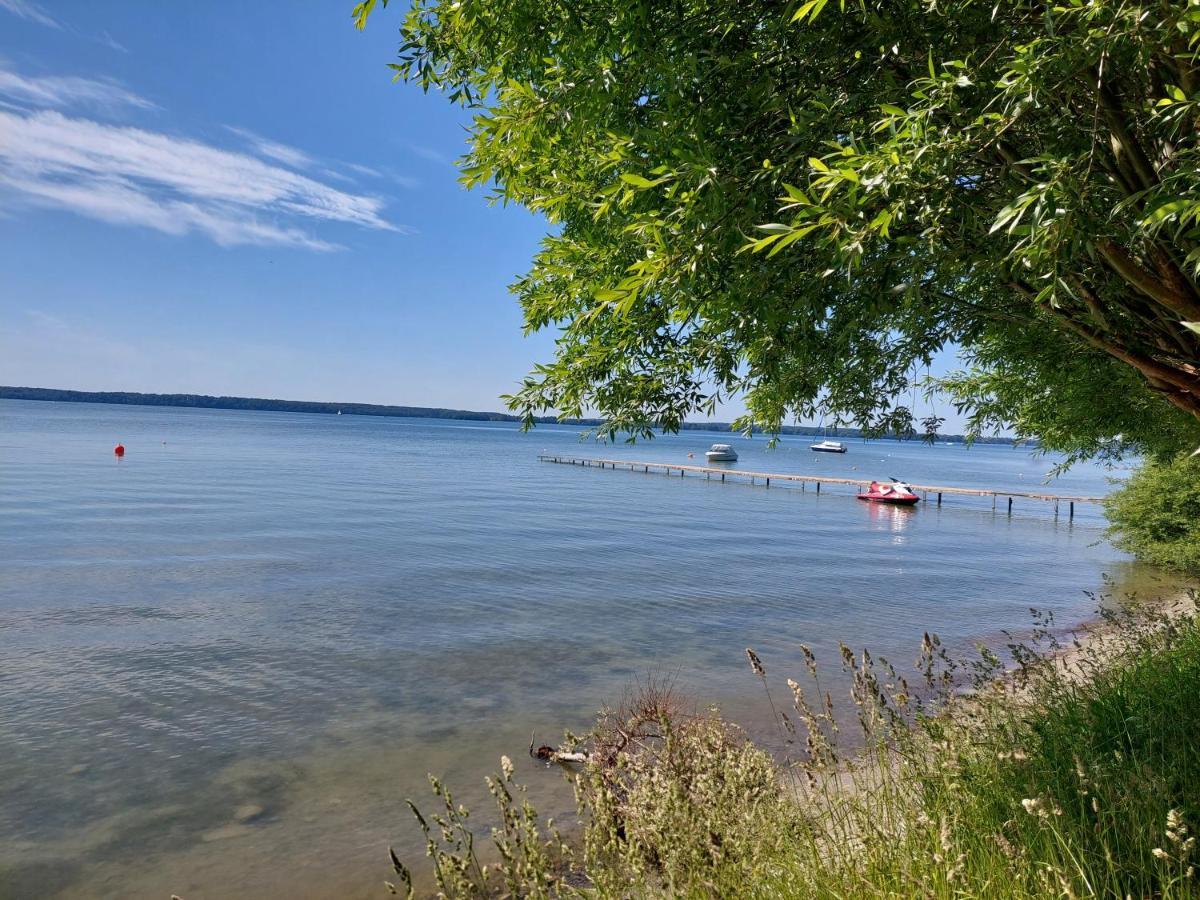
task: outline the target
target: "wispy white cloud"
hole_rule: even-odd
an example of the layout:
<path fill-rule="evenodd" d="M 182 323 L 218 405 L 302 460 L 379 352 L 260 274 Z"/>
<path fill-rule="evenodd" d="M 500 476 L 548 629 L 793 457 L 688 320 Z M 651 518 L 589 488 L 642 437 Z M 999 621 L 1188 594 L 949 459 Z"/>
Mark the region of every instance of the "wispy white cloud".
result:
<path fill-rule="evenodd" d="M 134 127 L 107 124 L 54 111 L 0 112 L 0 188 L 34 203 L 67 209 L 105 222 L 148 227 L 169 234 L 201 233 L 221 245 L 254 244 L 297 246 L 315 250 L 331 250 L 337 246 L 304 230 L 296 221 L 351 224 L 374 230 L 404 231 L 381 217 L 383 201 L 376 197 L 343 191 L 254 155 L 226 150 L 199 141 Z"/>
<path fill-rule="evenodd" d="M 310 168 L 314 163 L 312 157 L 300 149 L 266 138 L 248 129 L 232 126 L 225 126 L 228 130 L 242 138 L 260 155 L 274 160 L 290 167 L 300 169 Z"/>
<path fill-rule="evenodd" d="M 428 161 L 448 166 L 453 164 L 453 160 L 445 154 L 429 146 L 409 141 L 405 141 L 403 144 L 409 152 Z"/>
<path fill-rule="evenodd" d="M 400 174 L 390 168 L 384 168 L 378 169 L 360 164 L 343 162 L 337 164 L 363 178 L 368 178 L 386 182 L 391 182 L 405 189 L 416 189 L 421 183 L 419 179 Z M 337 180 L 347 182 L 356 182 L 355 178 L 330 168 L 325 168 L 324 174 Z"/>
<path fill-rule="evenodd" d="M 62 330 L 68 327 L 66 321 L 60 317 L 45 312 L 37 309 L 27 309 L 25 311 L 28 318 L 44 329 L 49 329 Z"/>
<path fill-rule="evenodd" d="M 36 24 L 62 31 L 102 44 L 118 52 L 128 53 L 128 49 L 109 34 L 107 30 L 102 31 L 100 35 L 92 35 L 82 34 L 76 29 L 64 24 L 44 10 L 41 6 L 28 0 L 0 0 L 0 10 Z"/>
<path fill-rule="evenodd" d="M 42 108 L 48 107 L 61 108 L 76 106 L 88 106 L 112 109 L 123 107 L 142 109 L 155 109 L 157 105 L 110 79 L 98 79 L 70 76 L 25 76 L 0 65 L 0 96 L 19 103 Z"/>
<path fill-rule="evenodd" d="M 23 19 L 48 27 L 58 29 L 62 27 L 60 23 L 36 4 L 27 0 L 0 0 L 0 9 Z"/>
<path fill-rule="evenodd" d="M 404 188 L 413 189 L 419 187 L 421 183 L 419 179 L 400 174 L 391 168 L 387 168 L 382 172 L 383 177 L 389 179 Z"/>
<path fill-rule="evenodd" d="M 127 48 L 110 35 L 106 29 L 101 35 L 95 39 L 101 43 L 118 52 L 125 54 L 129 52 Z"/>
<path fill-rule="evenodd" d="M 371 167 L 355 163 L 345 163 L 346 168 L 360 175 L 373 178 L 383 178 L 383 173 L 378 170 Z"/>
<path fill-rule="evenodd" d="M 316 174 L 344 183 L 353 183 L 357 181 L 356 177 L 392 182 L 404 188 L 416 188 L 420 183 L 418 179 L 400 174 L 389 168 L 381 169 L 357 163 L 334 160 L 318 160 L 308 153 L 292 146 L 272 140 L 246 128 L 231 126 L 226 126 L 227 130 L 242 138 L 257 155 L 266 157 L 293 168 L 307 170 L 319 170 Z"/>

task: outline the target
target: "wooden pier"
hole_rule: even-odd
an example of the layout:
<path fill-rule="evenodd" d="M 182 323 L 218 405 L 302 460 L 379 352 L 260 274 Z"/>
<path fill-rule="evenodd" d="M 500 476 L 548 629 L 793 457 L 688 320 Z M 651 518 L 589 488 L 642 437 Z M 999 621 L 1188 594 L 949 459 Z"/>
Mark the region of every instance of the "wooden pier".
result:
<path fill-rule="evenodd" d="M 867 487 L 871 480 L 809 475 L 761 472 L 710 466 L 540 454 L 537 459 L 542 462 L 569 465 L 627 470 L 632 472 L 673 474 L 703 476 L 710 480 L 717 475 L 723 483 L 728 478 L 756 484 L 760 482 L 769 487 L 772 481 L 798 483 L 804 491 L 809 484 L 815 484 L 815 492 L 820 494 L 822 485 L 847 485 L 862 489 Z M 1059 515 L 1059 506 L 1063 503 L 1068 504 L 1068 517 L 1073 519 L 1075 503 L 1101 503 L 1104 497 L 1062 495 L 1021 491 L 980 489 L 945 486 L 909 484 L 914 492 L 923 493 L 926 503 L 930 494 L 936 495 L 936 506 L 942 506 L 943 495 L 965 495 L 992 499 L 992 508 L 996 510 L 998 499 L 1007 499 L 1007 512 L 1011 515 L 1014 498 L 1054 503 L 1054 516 Z"/>

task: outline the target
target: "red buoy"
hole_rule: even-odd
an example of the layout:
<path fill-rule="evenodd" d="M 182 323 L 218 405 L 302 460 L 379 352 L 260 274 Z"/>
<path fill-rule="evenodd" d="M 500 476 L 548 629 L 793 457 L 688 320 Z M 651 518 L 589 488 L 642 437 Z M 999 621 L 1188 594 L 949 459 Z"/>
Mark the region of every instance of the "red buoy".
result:
<path fill-rule="evenodd" d="M 123 457 L 125 453 L 125 448 L 122 444 L 118 443 L 114 449 L 114 454 L 119 458 Z"/>

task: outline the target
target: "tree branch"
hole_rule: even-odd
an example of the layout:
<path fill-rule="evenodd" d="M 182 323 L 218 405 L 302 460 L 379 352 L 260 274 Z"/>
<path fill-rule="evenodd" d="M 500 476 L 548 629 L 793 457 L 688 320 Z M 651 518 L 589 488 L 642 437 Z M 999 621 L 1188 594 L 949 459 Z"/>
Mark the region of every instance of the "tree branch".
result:
<path fill-rule="evenodd" d="M 1187 320 L 1200 320 L 1200 303 L 1174 289 L 1145 269 L 1122 247 L 1110 239 L 1102 239 L 1096 245 L 1097 250 L 1112 270 L 1121 278 L 1144 295 L 1170 310 L 1181 318 Z"/>
<path fill-rule="evenodd" d="M 1073 319 L 1066 313 L 1052 309 L 1053 313 L 1070 329 L 1090 344 L 1119 360 L 1133 366 L 1149 380 L 1169 385 L 1179 393 L 1186 396 L 1189 413 L 1200 419 L 1200 379 L 1183 371 L 1168 366 L 1139 351 L 1124 347 L 1106 338 L 1098 332 Z"/>
<path fill-rule="evenodd" d="M 1096 81 L 1097 97 L 1114 143 L 1114 152 L 1120 160 L 1124 155 L 1144 190 L 1156 185 L 1159 180 L 1155 169 L 1142 147 L 1128 127 L 1125 118 L 1125 112 L 1117 96 L 1105 82 L 1098 71 Z"/>

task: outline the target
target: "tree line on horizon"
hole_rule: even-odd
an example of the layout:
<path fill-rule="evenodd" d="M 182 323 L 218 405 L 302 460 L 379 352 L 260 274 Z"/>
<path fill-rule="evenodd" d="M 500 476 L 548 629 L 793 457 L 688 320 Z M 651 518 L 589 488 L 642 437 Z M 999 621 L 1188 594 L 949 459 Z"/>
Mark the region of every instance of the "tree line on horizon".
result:
<path fill-rule="evenodd" d="M 522 422 L 521 416 L 496 412 L 462 410 L 446 408 L 288 400 L 189 394 L 167 394 L 128 392 L 96 392 L 28 387 L 0 386 L 0 399 L 176 407 L 233 410 L 275 411 L 317 414 L 334 414 L 445 419 L 472 421 Z M 782 434 L 814 436 L 830 433 L 834 437 L 865 437 L 859 428 L 825 428 L 814 426 L 782 426 Z M 601 423 L 600 419 L 561 419 L 551 416 L 538 417 L 539 424 L 565 424 L 596 429 Z M 680 425 L 680 430 L 725 431 L 732 429 L 731 422 L 685 422 Z M 976 442 L 992 444 L 1014 444 L 1013 438 L 998 436 L 982 436 Z M 965 436 L 937 434 L 937 440 L 963 443 Z"/>

